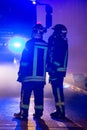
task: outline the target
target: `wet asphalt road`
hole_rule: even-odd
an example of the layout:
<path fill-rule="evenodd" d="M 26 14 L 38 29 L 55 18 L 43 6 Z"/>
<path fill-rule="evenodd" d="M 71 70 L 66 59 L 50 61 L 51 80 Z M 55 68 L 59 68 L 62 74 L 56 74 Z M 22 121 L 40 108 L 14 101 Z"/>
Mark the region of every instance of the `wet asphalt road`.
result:
<path fill-rule="evenodd" d="M 44 103 L 44 114 L 42 118 L 39 122 L 35 120 L 34 120 L 32 115 L 34 112 L 33 96 L 32 95 L 31 102 L 29 112 L 29 120 L 27 126 L 25 122 L 21 122 L 17 120 L 14 120 L 13 116 L 14 112 L 18 112 L 19 111 L 20 91 L 21 87 L 20 84 L 16 82 L 18 67 L 18 65 L 6 64 L 2 65 L 0 65 L 0 130 L 78 130 L 82 129 L 87 130 L 87 93 L 77 89 L 76 88 L 75 86 L 69 85 L 68 83 L 64 83 L 64 85 L 65 105 L 66 115 L 72 122 L 68 120 L 69 121 L 64 121 L 56 120 L 56 121 L 50 118 L 50 114 L 55 108 L 55 106 L 51 89 L 51 85 L 47 84 L 45 87 L 44 96 L 45 94 Z"/>

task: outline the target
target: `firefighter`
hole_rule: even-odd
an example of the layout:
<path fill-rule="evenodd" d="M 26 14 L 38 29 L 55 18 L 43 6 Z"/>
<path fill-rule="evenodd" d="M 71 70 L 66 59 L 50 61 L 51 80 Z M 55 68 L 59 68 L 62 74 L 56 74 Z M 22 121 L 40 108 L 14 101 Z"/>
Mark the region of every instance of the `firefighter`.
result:
<path fill-rule="evenodd" d="M 52 91 L 54 96 L 55 102 L 55 104 L 56 110 L 52 113 L 49 115 L 53 118 L 65 118 L 65 110 L 64 101 L 63 84 L 64 78 L 66 75 L 67 66 L 68 56 L 68 43 L 66 35 L 67 35 L 67 29 L 64 25 L 60 24 L 55 25 L 52 29 L 54 30 L 54 31 L 52 35 L 48 38 L 48 44 L 47 61 L 47 69 L 49 76 L 49 80 L 52 86 Z"/>
<path fill-rule="evenodd" d="M 43 39 L 43 34 L 46 33 L 46 28 L 41 25 L 43 24 L 37 24 L 33 27 L 32 32 L 31 39 L 26 42 L 24 50 L 23 50 L 18 73 L 18 77 L 17 81 L 21 83 L 22 85 L 21 91 L 20 108 L 20 112 L 18 113 L 14 113 L 14 117 L 23 120 L 28 120 L 28 112 L 30 103 L 30 99 L 32 91 L 33 91 L 34 97 L 34 105 L 35 113 L 33 114 L 34 118 L 40 118 L 43 114 L 44 106 L 43 108 L 44 103 L 43 100 L 44 96 L 43 93 L 45 82 L 45 74 L 46 76 L 45 69 L 46 58 L 47 50 L 47 44 Z"/>

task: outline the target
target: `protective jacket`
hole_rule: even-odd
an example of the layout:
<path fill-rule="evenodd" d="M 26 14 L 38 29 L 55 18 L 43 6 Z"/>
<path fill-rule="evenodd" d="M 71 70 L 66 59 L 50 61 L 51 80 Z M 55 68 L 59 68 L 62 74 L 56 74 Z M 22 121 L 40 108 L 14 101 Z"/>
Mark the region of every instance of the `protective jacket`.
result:
<path fill-rule="evenodd" d="M 32 39 L 26 42 L 26 45 L 23 51 L 21 59 L 20 64 L 18 75 L 18 79 L 16 79 L 20 82 L 24 82 L 35 81 L 41 81 L 45 82 L 45 70 L 46 72 L 45 68 L 46 60 L 47 48 L 47 44 L 44 40 L 40 39 L 36 39 L 32 38 Z"/>
<path fill-rule="evenodd" d="M 51 35 L 48 40 L 48 45 L 47 60 L 47 70 L 51 78 L 53 78 L 53 79 L 57 77 L 57 76 L 61 76 L 65 77 L 66 73 L 67 66 L 68 56 L 68 46 L 67 39 L 65 38 L 59 37 L 55 35 Z"/>

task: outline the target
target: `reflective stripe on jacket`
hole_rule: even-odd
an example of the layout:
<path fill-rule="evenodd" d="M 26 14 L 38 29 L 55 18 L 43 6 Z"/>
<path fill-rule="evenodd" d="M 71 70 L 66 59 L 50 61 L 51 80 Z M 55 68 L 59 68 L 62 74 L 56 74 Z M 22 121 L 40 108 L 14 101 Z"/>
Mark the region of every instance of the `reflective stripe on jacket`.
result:
<path fill-rule="evenodd" d="M 36 81 L 45 81 L 46 69 L 46 61 L 47 47 L 47 43 L 45 41 L 41 40 L 38 40 L 32 39 L 26 43 L 27 48 L 25 48 L 22 54 L 21 61 L 20 60 L 20 65 L 18 75 L 18 81 L 21 82 Z"/>
<path fill-rule="evenodd" d="M 54 75 L 56 74 L 59 75 L 57 74 L 64 76 L 66 75 L 67 66 L 68 58 L 68 46 L 67 39 L 59 38 L 53 36 L 53 35 L 49 38 L 48 43 L 48 47 L 47 58 L 46 63 L 47 61 L 47 70 L 50 76 L 54 74 Z"/>

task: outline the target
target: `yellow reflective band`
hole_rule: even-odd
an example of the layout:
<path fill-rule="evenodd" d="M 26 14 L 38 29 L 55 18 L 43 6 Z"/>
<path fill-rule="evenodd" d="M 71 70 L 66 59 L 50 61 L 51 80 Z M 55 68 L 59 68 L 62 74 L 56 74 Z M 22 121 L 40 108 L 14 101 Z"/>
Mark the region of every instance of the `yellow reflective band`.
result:
<path fill-rule="evenodd" d="M 35 109 L 43 109 L 43 106 L 41 105 L 37 105 L 39 106 L 35 106 Z"/>
<path fill-rule="evenodd" d="M 68 51 L 66 51 L 66 53 L 64 63 L 64 67 L 66 67 L 67 60 L 68 56 Z"/>
<path fill-rule="evenodd" d="M 22 104 L 21 107 L 25 109 L 28 109 L 30 107 L 28 105 Z"/>
<path fill-rule="evenodd" d="M 47 77 L 43 76 L 28 76 L 24 78 L 23 81 L 23 82 L 34 81 L 45 81 L 45 78 Z"/>
<path fill-rule="evenodd" d="M 65 72 L 66 70 L 66 68 L 58 68 L 57 71 L 61 71 Z"/>
<path fill-rule="evenodd" d="M 23 104 L 23 100 L 24 94 L 24 90 L 23 90 L 21 95 L 20 106 L 24 105 Z"/>
<path fill-rule="evenodd" d="M 41 48 L 42 47 L 43 48 L 47 47 L 47 43 L 43 42 L 35 42 L 35 45 Z"/>
<path fill-rule="evenodd" d="M 58 87 L 57 90 L 57 91 L 59 102 L 61 102 L 61 100 L 60 91 Z"/>
<path fill-rule="evenodd" d="M 50 78 L 51 81 L 53 81 L 57 79 L 58 78 Z"/>
<path fill-rule="evenodd" d="M 64 105 L 64 102 L 58 102 L 57 101 L 56 106 L 59 106 Z"/>
<path fill-rule="evenodd" d="M 57 91 L 59 102 L 57 102 L 61 104 L 61 101 L 60 90 L 61 89 L 57 88 Z M 60 111 L 63 112 L 62 105 L 57 105 L 60 107 Z"/>

